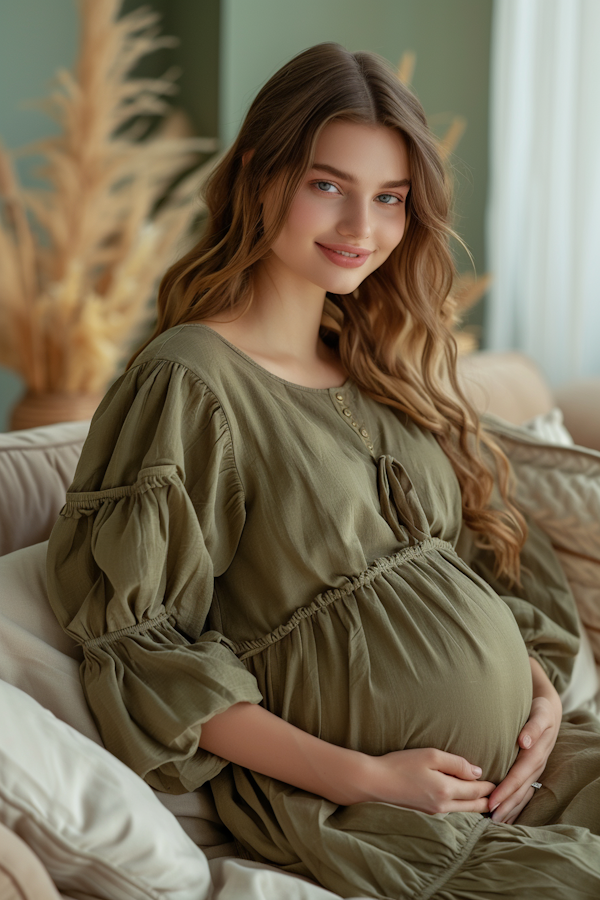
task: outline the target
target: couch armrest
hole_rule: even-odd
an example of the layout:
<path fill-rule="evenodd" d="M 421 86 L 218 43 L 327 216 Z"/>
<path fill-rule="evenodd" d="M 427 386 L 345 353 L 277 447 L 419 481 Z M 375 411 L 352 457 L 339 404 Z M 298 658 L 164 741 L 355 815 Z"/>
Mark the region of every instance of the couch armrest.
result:
<path fill-rule="evenodd" d="M 555 392 L 556 405 L 560 407 L 563 413 L 565 425 L 577 445 L 583 446 L 600 451 L 600 377 L 572 381 Z"/>

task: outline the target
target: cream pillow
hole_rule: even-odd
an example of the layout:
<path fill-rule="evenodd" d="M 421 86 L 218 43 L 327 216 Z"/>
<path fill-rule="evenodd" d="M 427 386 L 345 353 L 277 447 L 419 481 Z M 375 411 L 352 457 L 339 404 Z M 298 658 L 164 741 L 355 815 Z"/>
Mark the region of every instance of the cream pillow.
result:
<path fill-rule="evenodd" d="M 79 674 L 82 653 L 80 647 L 63 631 L 47 600 L 45 566 L 47 541 L 0 557 L 0 678 L 27 693 L 62 720 L 96 742 L 101 743 L 97 729 L 83 695 Z"/>
<path fill-rule="evenodd" d="M 210 875 L 206 858 L 140 778 L 108 752 L 57 718 L 28 695 L 8 683 L 0 682 L 0 821 L 26 842 L 39 858 L 60 890 L 70 895 L 81 893 L 106 900 L 205 900 L 209 895 Z"/>
<path fill-rule="evenodd" d="M 573 446 L 574 442 L 572 437 L 564 424 L 563 413 L 558 407 L 554 407 L 553 409 L 546 413 L 537 416 L 523 423 L 522 427 L 526 429 L 539 439 L 549 443 L 564 446 Z"/>
<path fill-rule="evenodd" d="M 249 860 L 231 859 L 215 859 L 209 863 L 213 882 L 213 892 L 210 900 L 342 900 L 339 896 L 300 876 L 291 876 L 272 866 L 254 862 Z M 370 900 L 365 897 L 352 897 L 347 900 Z"/>

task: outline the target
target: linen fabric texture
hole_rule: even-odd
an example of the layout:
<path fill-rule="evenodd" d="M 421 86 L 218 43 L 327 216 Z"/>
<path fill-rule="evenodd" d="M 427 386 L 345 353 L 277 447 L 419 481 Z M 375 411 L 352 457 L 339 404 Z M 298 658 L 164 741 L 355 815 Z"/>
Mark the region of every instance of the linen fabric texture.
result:
<path fill-rule="evenodd" d="M 512 827 L 469 812 L 434 816 L 384 803 L 361 803 L 345 808 L 198 750 L 202 723 L 238 701 L 261 703 L 280 717 L 328 741 L 375 755 L 406 748 L 434 746 L 463 756 L 483 768 L 483 778 L 500 782 L 516 758 L 518 736 L 532 705 L 529 655 L 538 659 L 559 691 L 567 687 L 579 645 L 579 622 L 572 595 L 549 539 L 533 521 L 523 554 L 524 580 L 519 591 L 489 580 L 485 563 L 471 553 L 469 564 L 456 553 L 462 525 L 460 488 L 449 462 L 432 435 L 401 414 L 365 396 L 350 379 L 339 389 L 305 389 L 272 375 L 208 327 L 192 323 L 170 329 L 151 343 L 109 391 L 95 414 L 66 503 L 50 537 L 47 574 L 50 601 L 64 629 L 83 646 L 82 684 L 104 744 L 156 788 L 174 793 L 192 790 L 209 780 L 219 813 L 247 856 L 314 879 L 343 896 L 430 898 L 517 896 L 540 898 L 597 896 L 600 888 L 600 724 L 593 716 L 577 711 L 566 716 L 539 790 Z"/>

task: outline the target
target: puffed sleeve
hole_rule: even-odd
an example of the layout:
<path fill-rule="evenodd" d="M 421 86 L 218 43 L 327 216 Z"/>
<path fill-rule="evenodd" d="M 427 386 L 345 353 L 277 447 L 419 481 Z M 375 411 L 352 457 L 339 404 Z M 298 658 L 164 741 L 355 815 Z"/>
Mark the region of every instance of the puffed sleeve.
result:
<path fill-rule="evenodd" d="M 521 553 L 521 585 L 509 585 L 506 579 L 494 575 L 494 556 L 492 552 L 479 549 L 474 544 L 472 534 L 464 526 L 457 550 L 469 565 L 502 599 L 510 608 L 515 618 L 529 654 L 539 662 L 558 692 L 562 693 L 568 687 L 580 642 L 579 619 L 572 593 L 549 538 L 531 517 L 527 517 L 528 536 Z"/>
<path fill-rule="evenodd" d="M 96 412 L 70 490 L 48 543 L 47 578 L 50 603 L 64 630 L 83 646 L 81 674 L 84 692 L 106 747 L 158 790 L 176 793 L 193 790 L 215 775 L 228 763 L 198 748 L 202 723 L 240 701 L 259 703 L 262 699 L 255 679 L 232 652 L 222 634 L 205 630 L 216 578 L 226 570 L 236 550 L 245 520 L 244 496 L 236 466 L 226 418 L 216 398 L 190 370 L 175 362 L 154 359 L 131 368 L 113 385 Z"/>

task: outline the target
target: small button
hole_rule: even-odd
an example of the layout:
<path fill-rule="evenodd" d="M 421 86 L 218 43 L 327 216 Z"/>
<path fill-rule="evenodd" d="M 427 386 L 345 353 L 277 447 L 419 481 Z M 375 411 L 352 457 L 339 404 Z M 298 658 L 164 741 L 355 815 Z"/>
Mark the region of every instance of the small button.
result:
<path fill-rule="evenodd" d="M 360 429 L 360 433 L 363 437 L 367 438 L 370 436 L 365 428 Z"/>
<path fill-rule="evenodd" d="M 353 419 L 351 423 L 353 427 L 358 427 L 358 423 L 354 420 Z"/>
<path fill-rule="evenodd" d="M 373 451 L 374 447 L 372 443 L 368 443 L 367 446 L 370 451 Z"/>
<path fill-rule="evenodd" d="M 343 398 L 344 399 L 342 394 L 338 392 L 338 393 L 335 394 L 336 399 L 340 402 L 343 402 Z"/>
<path fill-rule="evenodd" d="M 343 414 L 348 417 L 351 417 L 352 413 L 351 412 L 348 408 L 344 408 L 343 410 Z"/>

